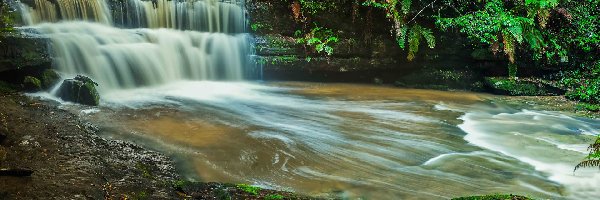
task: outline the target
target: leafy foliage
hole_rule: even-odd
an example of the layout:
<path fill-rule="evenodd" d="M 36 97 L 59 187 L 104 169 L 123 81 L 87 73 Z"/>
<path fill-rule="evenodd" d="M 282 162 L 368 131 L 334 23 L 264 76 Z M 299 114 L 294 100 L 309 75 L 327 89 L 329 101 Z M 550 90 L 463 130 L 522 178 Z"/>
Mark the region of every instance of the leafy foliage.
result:
<path fill-rule="evenodd" d="M 334 2 L 330 2 L 318 0 L 299 0 L 300 5 L 302 6 L 302 10 L 307 12 L 311 14 L 316 14 L 322 11 L 326 11 L 337 8 L 336 4 Z"/>
<path fill-rule="evenodd" d="M 515 1 L 513 5 L 506 5 L 505 1 L 501 0 L 488 0 L 481 6 L 482 8 L 471 13 L 449 18 L 439 17 L 436 23 L 443 29 L 457 28 L 460 32 L 464 33 L 471 39 L 477 42 L 489 45 L 493 52 L 503 51 L 506 55 L 511 63 L 515 63 L 516 59 L 516 52 L 519 47 L 526 48 L 534 52 L 533 60 L 537 60 L 545 56 L 549 60 L 555 59 L 557 55 L 561 61 L 566 61 L 567 57 L 565 49 L 557 43 L 556 39 L 544 30 L 547 23 L 550 11 L 558 5 L 557 0 L 535 0 Z"/>
<path fill-rule="evenodd" d="M 434 48 L 436 43 L 435 41 L 435 37 L 432 30 L 415 23 L 416 24 L 411 25 L 411 21 L 406 21 L 411 13 L 411 7 L 413 4 L 412 0 L 387 0 L 383 1 L 379 0 L 368 0 L 363 3 L 363 5 L 377 8 L 385 10 L 387 18 L 393 22 L 392 32 L 394 35 L 400 48 L 405 49 L 408 41 L 408 52 L 407 59 L 412 61 L 415 57 L 422 40 L 425 40 L 429 48 Z"/>
<path fill-rule="evenodd" d="M 564 87 L 570 89 L 565 96 L 570 99 L 575 100 L 581 101 L 593 104 L 600 104 L 600 60 L 593 64 L 589 63 L 585 63 L 581 65 L 578 69 L 561 73 L 560 75 L 562 77 L 559 83 Z"/>
<path fill-rule="evenodd" d="M 259 187 L 253 186 L 245 184 L 239 184 L 238 183 L 237 188 L 243 191 L 254 195 L 258 195 L 258 192 L 262 189 Z"/>
<path fill-rule="evenodd" d="M 9 32 L 14 30 L 13 28 L 13 24 L 12 20 L 10 16 L 12 12 L 9 9 L 8 5 L 6 1 L 0 1 L 0 33 L 3 32 Z"/>
<path fill-rule="evenodd" d="M 331 31 L 333 30 L 318 26 L 315 22 L 314 27 L 311 29 L 309 33 L 304 34 L 299 30 L 295 32 L 296 37 L 300 37 L 297 39 L 297 43 L 303 44 L 309 46 L 314 47 L 315 51 L 319 53 L 324 53 L 327 55 L 332 55 L 334 51 L 333 45 L 339 41 L 338 37 Z"/>
<path fill-rule="evenodd" d="M 590 152 L 584 161 L 580 162 L 579 164 L 575 166 L 574 171 L 575 171 L 580 168 L 593 167 L 600 167 L 600 136 L 595 140 L 596 141 L 587 148 Z"/>

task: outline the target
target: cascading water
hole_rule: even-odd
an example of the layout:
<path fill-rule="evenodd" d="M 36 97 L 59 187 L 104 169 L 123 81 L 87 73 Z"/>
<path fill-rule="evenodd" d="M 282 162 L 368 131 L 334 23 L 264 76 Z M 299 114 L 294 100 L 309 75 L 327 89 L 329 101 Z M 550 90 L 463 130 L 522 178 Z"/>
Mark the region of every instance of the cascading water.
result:
<path fill-rule="evenodd" d="M 25 25 L 33 25 L 46 22 L 71 21 L 79 20 L 88 21 L 128 28 L 170 28 L 184 30 L 192 30 L 210 32 L 237 33 L 243 33 L 245 30 L 245 15 L 243 7 L 245 1 L 237 0 L 220 1 L 216 0 L 98 0 L 59 0 L 55 2 L 48 0 L 36 0 L 31 2 L 31 6 L 23 3 L 21 4 L 22 16 Z"/>
<path fill-rule="evenodd" d="M 180 80 L 243 80 L 252 68 L 248 68 L 251 49 L 248 34 L 244 34 L 246 21 L 242 1 L 190 0 L 182 1 L 172 0 L 143 1 L 139 0 L 109 1 L 97 0 L 36 0 L 29 3 L 34 5 L 21 4 L 21 14 L 25 24 L 35 27 L 39 32 L 50 37 L 52 41 L 55 64 L 57 70 L 69 76 L 80 74 L 87 75 L 99 83 L 101 91 L 162 84 Z"/>

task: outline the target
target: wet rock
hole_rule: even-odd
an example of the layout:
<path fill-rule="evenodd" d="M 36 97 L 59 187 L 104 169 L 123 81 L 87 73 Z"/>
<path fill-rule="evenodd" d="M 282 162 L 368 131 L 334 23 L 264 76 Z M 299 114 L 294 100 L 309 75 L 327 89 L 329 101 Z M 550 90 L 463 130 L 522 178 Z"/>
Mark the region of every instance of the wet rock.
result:
<path fill-rule="evenodd" d="M 565 93 L 565 91 L 558 88 L 545 83 L 541 80 L 525 79 L 511 79 L 507 77 L 485 77 L 485 85 L 489 92 L 496 94 L 502 95 L 521 96 L 554 96 L 561 95 Z"/>
<path fill-rule="evenodd" d="M 0 130 L 0 145 L 7 137 L 7 135 Z"/>
<path fill-rule="evenodd" d="M 0 147 L 0 163 L 5 160 L 6 160 L 7 154 L 7 152 L 5 148 L 1 146 Z"/>
<path fill-rule="evenodd" d="M 51 69 L 47 69 L 43 71 L 40 78 L 41 80 L 41 84 L 42 88 L 46 90 L 50 89 L 60 81 L 60 75 L 55 71 Z"/>
<path fill-rule="evenodd" d="M 34 171 L 30 169 L 22 168 L 14 168 L 12 169 L 0 169 L 0 176 L 7 176 L 22 177 L 31 176 Z"/>
<path fill-rule="evenodd" d="M 73 79 L 65 79 L 59 89 L 58 95 L 62 100 L 67 101 L 78 103 L 86 105 L 97 106 L 99 103 L 100 96 L 96 89 L 97 83 L 93 82 L 90 78 L 83 76 L 79 75 Z"/>
<path fill-rule="evenodd" d="M 23 33 L 29 30 L 18 29 L 22 31 L 16 31 L 12 33 L 6 33 L 0 34 L 0 41 L 2 41 L 2 45 L 0 45 L 0 72 L 14 70 L 31 67 L 47 66 L 51 64 L 52 60 L 49 54 L 49 49 L 50 39 L 35 33 Z"/>
<path fill-rule="evenodd" d="M 42 84 L 40 80 L 34 77 L 30 76 L 26 76 L 23 81 L 23 88 L 27 91 L 33 92 L 40 91 L 42 88 Z"/>

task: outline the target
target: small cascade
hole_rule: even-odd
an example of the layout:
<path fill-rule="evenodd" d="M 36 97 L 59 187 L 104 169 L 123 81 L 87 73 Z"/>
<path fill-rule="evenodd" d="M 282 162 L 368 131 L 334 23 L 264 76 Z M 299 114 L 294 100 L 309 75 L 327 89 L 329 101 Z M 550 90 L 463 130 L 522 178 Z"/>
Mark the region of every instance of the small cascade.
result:
<path fill-rule="evenodd" d="M 27 25 L 32 25 L 47 22 L 70 21 L 80 20 L 97 22 L 99 23 L 108 24 L 112 23 L 109 10 L 105 0 L 58 0 L 54 2 L 47 0 L 33 0 L 34 7 L 31 7 L 23 3 L 20 4 L 21 14 L 24 22 L 23 23 Z"/>
<path fill-rule="evenodd" d="M 208 32 L 241 33 L 245 32 L 245 15 L 243 7 L 243 1 L 232 0 L 228 1 L 207 0 L 97 0 L 35 0 L 29 5 L 21 3 L 23 23 L 27 25 L 33 25 L 47 22 L 70 21 L 77 21 L 81 20 L 101 23 L 126 28 L 167 28 L 185 30 L 191 30 Z"/>

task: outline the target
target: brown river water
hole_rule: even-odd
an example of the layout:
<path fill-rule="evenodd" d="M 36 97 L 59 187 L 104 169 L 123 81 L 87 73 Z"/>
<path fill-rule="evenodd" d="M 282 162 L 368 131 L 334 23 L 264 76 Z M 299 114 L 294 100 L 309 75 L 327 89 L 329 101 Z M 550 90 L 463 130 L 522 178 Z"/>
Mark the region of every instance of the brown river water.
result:
<path fill-rule="evenodd" d="M 182 173 L 190 180 L 242 183 L 324 197 L 340 197 L 350 199 L 446 199 L 460 196 L 499 193 L 521 194 L 544 199 L 593 199 L 600 196 L 600 176 L 596 169 L 586 169 L 573 173 L 573 167 L 586 156 L 585 149 L 600 129 L 600 121 L 576 117 L 572 114 L 510 107 L 494 101 L 492 96 L 476 93 L 407 89 L 368 85 L 285 82 L 265 83 L 179 82 L 158 87 L 104 92 L 100 108 L 79 110 L 81 117 L 100 125 L 102 133 L 107 137 L 135 142 L 173 157 Z M 69 109 L 83 109 L 74 105 L 64 104 Z"/>

